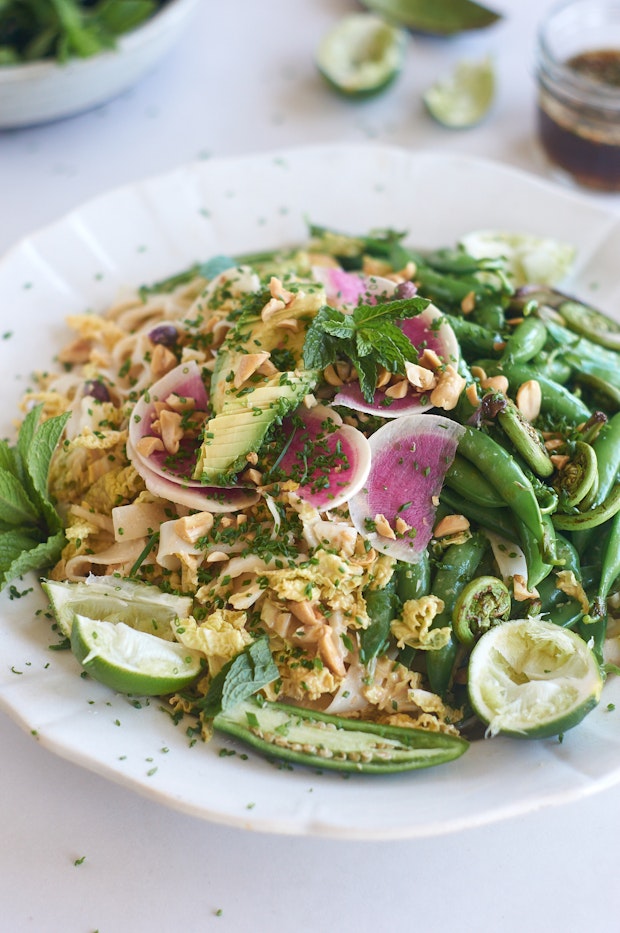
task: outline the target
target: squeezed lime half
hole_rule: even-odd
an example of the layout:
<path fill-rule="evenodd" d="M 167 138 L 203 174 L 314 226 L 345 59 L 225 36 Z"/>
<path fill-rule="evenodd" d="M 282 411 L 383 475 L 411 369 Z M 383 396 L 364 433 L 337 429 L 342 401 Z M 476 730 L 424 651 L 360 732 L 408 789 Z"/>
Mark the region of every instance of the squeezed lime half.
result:
<path fill-rule="evenodd" d="M 395 79 L 402 69 L 406 43 L 405 31 L 388 23 L 374 14 L 360 13 L 345 16 L 323 37 L 317 52 L 316 61 L 318 69 L 331 86 L 346 96 L 364 97 L 376 94 L 387 88 Z"/>
<path fill-rule="evenodd" d="M 117 623 L 96 620 L 75 614 L 71 631 L 71 648 L 76 658 L 93 678 L 115 691 L 125 694 L 152 696 L 169 694 L 188 686 L 199 674 L 202 668 L 202 657 L 200 653 L 144 632 L 137 631 L 121 622 Z"/>
<path fill-rule="evenodd" d="M 495 73 L 491 58 L 486 58 L 481 61 L 463 61 L 458 63 L 452 73 L 433 84 L 423 95 L 424 102 L 431 115 L 442 125 L 453 128 L 466 128 L 476 125 L 486 116 L 492 105 L 495 93 Z"/>
<path fill-rule="evenodd" d="M 493 628 L 483 635 L 472 651 L 469 666 L 469 694 L 472 707 L 481 720 L 488 725 L 488 733 L 530 738 L 543 738 L 563 733 L 577 725 L 598 704 L 602 691 L 603 681 L 596 658 L 584 640 L 572 631 L 535 617 L 508 621 Z"/>

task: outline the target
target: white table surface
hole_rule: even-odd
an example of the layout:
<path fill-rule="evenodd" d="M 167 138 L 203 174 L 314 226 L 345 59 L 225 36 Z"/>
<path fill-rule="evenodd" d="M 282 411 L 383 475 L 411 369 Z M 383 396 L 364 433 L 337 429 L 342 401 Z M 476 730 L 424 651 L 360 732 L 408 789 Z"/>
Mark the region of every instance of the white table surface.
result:
<path fill-rule="evenodd" d="M 515 820 L 438 838 L 393 842 L 357 842 L 259 835 L 206 823 L 161 806 L 52 755 L 0 713 L 0 931 L 46 933 L 168 933 L 202 931 L 376 931 L 399 928 L 429 932 L 462 929 L 485 932 L 617 930 L 620 902 L 617 879 L 620 788 Z M 0 251 L 95 194 L 192 160 L 321 142 L 374 140 L 414 149 L 439 148 L 489 157 L 543 175 L 548 172 L 535 138 L 533 56 L 536 25 L 549 0 L 498 0 L 494 6 L 508 14 L 500 25 L 463 39 L 411 39 L 405 73 L 387 95 L 358 104 L 332 96 L 315 73 L 312 55 L 322 34 L 340 16 L 356 8 L 354 0 L 204 0 L 189 31 L 158 69 L 132 90 L 94 112 L 55 124 L 0 134 Z M 421 106 L 421 92 L 459 58 L 488 54 L 495 57 L 499 83 L 494 111 L 481 127 L 456 133 L 434 124 Z M 592 194 L 591 199 L 617 209 L 619 198 Z"/>

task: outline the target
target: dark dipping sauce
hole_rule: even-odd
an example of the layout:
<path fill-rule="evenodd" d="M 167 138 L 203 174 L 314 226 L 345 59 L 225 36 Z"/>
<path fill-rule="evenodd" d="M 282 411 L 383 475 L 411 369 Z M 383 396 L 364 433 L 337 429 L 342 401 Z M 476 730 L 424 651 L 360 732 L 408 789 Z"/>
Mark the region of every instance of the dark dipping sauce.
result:
<path fill-rule="evenodd" d="M 540 93 L 538 112 L 539 135 L 543 146 L 551 161 L 568 173 L 581 185 L 607 191 L 620 191 L 620 49 L 598 49 L 581 53 L 565 61 L 565 67 L 588 80 L 587 102 L 572 97 L 569 89 L 553 93 L 543 86 Z M 617 100 L 612 108 L 606 107 L 603 94 L 597 97 L 596 84 L 603 86 L 606 93 L 617 88 Z"/>

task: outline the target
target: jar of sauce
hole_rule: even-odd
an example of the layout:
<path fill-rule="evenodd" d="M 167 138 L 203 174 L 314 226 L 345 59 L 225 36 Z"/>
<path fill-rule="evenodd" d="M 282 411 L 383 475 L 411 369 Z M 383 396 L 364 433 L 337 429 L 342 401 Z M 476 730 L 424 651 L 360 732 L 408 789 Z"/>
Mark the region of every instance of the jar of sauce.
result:
<path fill-rule="evenodd" d="M 538 38 L 538 132 L 543 149 L 554 168 L 578 184 L 605 191 L 620 191 L 620 0 L 571 0 L 553 9 L 541 26 Z"/>

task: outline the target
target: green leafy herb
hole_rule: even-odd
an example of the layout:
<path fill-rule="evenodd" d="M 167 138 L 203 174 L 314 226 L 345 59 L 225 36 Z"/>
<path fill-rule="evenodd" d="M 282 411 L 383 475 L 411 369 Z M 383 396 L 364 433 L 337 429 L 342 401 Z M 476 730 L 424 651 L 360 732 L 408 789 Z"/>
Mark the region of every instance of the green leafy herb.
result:
<path fill-rule="evenodd" d="M 206 716 L 213 717 L 220 712 L 231 709 L 279 677 L 279 671 L 272 658 L 267 637 L 261 637 L 247 647 L 233 659 L 225 665 L 213 679 L 206 696 L 200 704 Z"/>
<path fill-rule="evenodd" d="M 367 401 L 372 401 L 375 393 L 379 367 L 383 366 L 391 372 L 404 372 L 406 362 L 417 360 L 417 350 L 394 322 L 418 315 L 428 304 L 427 299 L 415 298 L 360 305 L 349 315 L 328 306 L 321 308 L 315 317 L 307 332 L 304 345 L 304 364 L 309 369 L 323 369 L 338 359 L 348 359 L 355 367 L 358 373 L 361 391 Z"/>
<path fill-rule="evenodd" d="M 62 62 L 74 57 L 88 57 L 114 47 L 117 37 L 139 26 L 165 4 L 168 0 L 0 0 L 0 66 L 53 57 Z"/>
<path fill-rule="evenodd" d="M 69 416 L 69 412 L 39 424 L 42 406 L 37 406 L 28 413 L 22 424 L 15 447 L 4 441 L 0 443 L 0 590 L 17 577 L 29 571 L 48 566 L 57 560 L 66 541 L 61 520 L 48 492 L 48 478 L 51 459 Z"/>

